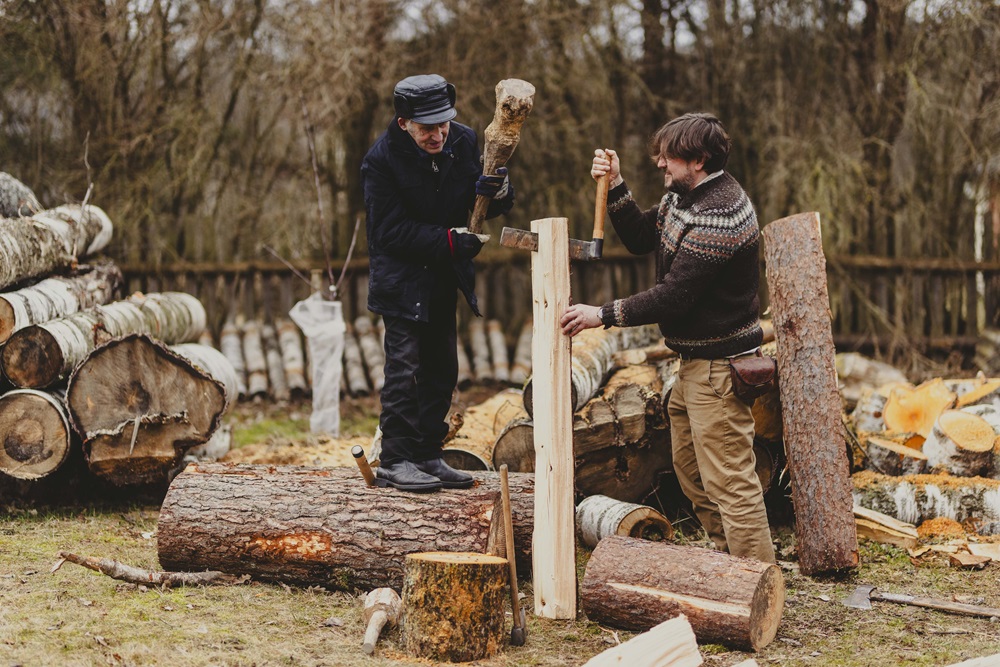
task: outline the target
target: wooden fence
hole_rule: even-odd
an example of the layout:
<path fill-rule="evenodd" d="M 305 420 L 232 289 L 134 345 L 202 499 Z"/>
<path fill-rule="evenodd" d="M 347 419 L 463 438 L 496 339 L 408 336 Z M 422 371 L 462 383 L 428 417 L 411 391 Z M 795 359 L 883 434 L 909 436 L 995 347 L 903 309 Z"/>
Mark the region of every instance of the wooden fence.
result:
<path fill-rule="evenodd" d="M 981 329 L 1000 324 L 1000 262 L 984 263 L 927 259 L 895 259 L 855 256 L 831 256 L 827 262 L 833 333 L 839 350 L 908 347 L 924 351 L 958 349 L 967 351 L 974 346 Z M 339 282 L 339 296 L 349 322 L 366 313 L 368 266 L 366 259 L 324 268 L 308 263 L 251 262 L 225 265 L 174 265 L 151 269 L 135 266 L 123 267 L 128 291 L 186 291 L 198 297 L 205 305 L 213 333 L 217 335 L 227 317 L 260 317 L 268 321 L 287 313 L 293 304 L 317 288 L 326 289 Z M 511 339 L 531 314 L 530 272 L 528 254 L 477 259 L 477 291 L 484 316 L 503 322 Z M 623 253 L 611 253 L 600 261 L 572 263 L 572 290 L 574 301 L 597 304 L 644 289 L 654 284 L 655 262 L 652 256 L 636 257 Z M 459 307 L 461 327 L 472 316 L 468 308 Z M 767 306 L 766 286 L 762 286 L 762 303 Z"/>

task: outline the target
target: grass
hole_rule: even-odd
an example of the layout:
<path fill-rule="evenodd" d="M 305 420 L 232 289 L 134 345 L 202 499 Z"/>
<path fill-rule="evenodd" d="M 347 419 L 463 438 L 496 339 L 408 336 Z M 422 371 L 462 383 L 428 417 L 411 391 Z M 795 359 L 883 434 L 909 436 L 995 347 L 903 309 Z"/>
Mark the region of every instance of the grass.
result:
<path fill-rule="evenodd" d="M 94 504 L 68 507 L 0 506 L 0 666 L 101 665 L 261 666 L 266 665 L 429 665 L 405 656 L 397 629 L 386 630 L 373 657 L 362 654 L 362 592 L 350 593 L 259 583 L 166 590 L 123 583 L 69 563 L 52 573 L 59 550 L 114 559 L 142 568 L 159 569 L 156 550 L 157 505 Z M 900 548 L 862 542 L 861 567 L 849 576 L 812 578 L 800 575 L 794 564 L 794 533 L 787 525 L 775 528 L 782 558 L 793 561 L 783 568 L 788 596 L 777 638 L 755 656 L 712 643 L 699 646 L 707 666 L 729 667 L 753 656 L 760 665 L 800 666 L 945 665 L 1000 652 L 1000 622 L 875 601 L 870 612 L 846 608 L 840 602 L 859 584 L 872 584 L 887 592 L 918 594 L 1000 607 L 1000 565 L 992 563 L 983 571 L 954 570 L 943 556 L 913 560 Z M 633 634 L 593 624 L 581 613 L 577 621 L 550 621 L 528 615 L 529 637 L 525 647 L 506 647 L 498 656 L 474 663 L 486 667 L 578 665 Z M 250 443 L 252 438 L 289 436 L 307 427 L 307 417 L 251 405 L 234 418 L 234 432 Z M 371 405 L 363 405 L 343 422 L 344 433 L 365 434 L 374 429 Z M 679 542 L 699 546 L 704 542 L 690 521 L 677 521 Z M 590 552 L 578 549 L 578 574 L 581 578 Z M 530 580 L 520 583 L 530 605 Z"/>

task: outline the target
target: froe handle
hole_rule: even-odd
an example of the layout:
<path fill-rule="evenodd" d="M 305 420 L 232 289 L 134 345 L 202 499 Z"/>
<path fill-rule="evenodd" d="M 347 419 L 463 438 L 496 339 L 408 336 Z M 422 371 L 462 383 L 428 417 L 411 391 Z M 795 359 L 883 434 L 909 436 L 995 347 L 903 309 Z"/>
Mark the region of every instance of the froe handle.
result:
<path fill-rule="evenodd" d="M 610 180 L 610 173 L 606 173 L 597 180 L 597 190 L 595 200 L 593 239 L 595 258 L 601 258 L 603 247 L 604 232 L 607 212 L 607 203 Z"/>

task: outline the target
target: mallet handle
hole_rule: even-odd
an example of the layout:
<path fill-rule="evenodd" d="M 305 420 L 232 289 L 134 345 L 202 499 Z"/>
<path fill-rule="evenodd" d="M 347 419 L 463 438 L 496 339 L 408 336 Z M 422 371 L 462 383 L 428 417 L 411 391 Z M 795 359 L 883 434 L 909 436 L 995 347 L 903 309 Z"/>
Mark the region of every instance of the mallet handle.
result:
<path fill-rule="evenodd" d="M 355 445 L 351 450 L 358 467 L 368 486 L 373 488 L 375 485 L 375 476 L 366 457 L 365 456 L 363 448 L 359 445 Z"/>
<path fill-rule="evenodd" d="M 610 177 L 610 173 L 605 173 L 602 177 L 597 180 L 597 189 L 595 202 L 593 239 L 599 239 L 603 240 L 607 209 L 607 201 L 609 189 Z"/>

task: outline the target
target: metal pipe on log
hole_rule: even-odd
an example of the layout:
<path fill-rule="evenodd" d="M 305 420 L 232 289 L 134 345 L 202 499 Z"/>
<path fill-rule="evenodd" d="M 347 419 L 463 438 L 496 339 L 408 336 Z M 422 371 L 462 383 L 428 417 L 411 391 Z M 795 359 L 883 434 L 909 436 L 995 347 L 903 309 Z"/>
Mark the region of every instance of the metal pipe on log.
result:
<path fill-rule="evenodd" d="M 67 316 L 114 300 L 119 294 L 123 281 L 120 269 L 114 263 L 107 262 L 88 266 L 82 266 L 67 276 L 54 276 L 17 290 L 0 294 L 0 344 L 6 342 L 13 333 L 28 326 Z"/>
<path fill-rule="evenodd" d="M 145 334 L 131 334 L 108 342 L 95 349 L 74 371 L 68 383 L 67 402 L 75 428 L 83 437 L 88 467 L 94 474 L 119 486 L 164 482 L 180 463 L 186 451 L 207 441 L 219 427 L 222 417 L 236 399 L 235 373 L 227 359 L 213 348 L 192 344 L 169 348 Z"/>
<path fill-rule="evenodd" d="M 30 326 L 15 332 L 0 353 L 4 373 L 12 383 L 21 388 L 43 388 L 53 384 L 66 375 L 103 341 L 133 333 L 147 333 L 167 344 L 195 341 L 206 326 L 205 308 L 197 298 L 182 291 L 133 295 L 124 300 L 82 311 L 66 317 Z"/>
<path fill-rule="evenodd" d="M 66 205 L 38 213 L 28 218 L 0 218 L 0 289 L 16 284 L 31 278 L 42 276 L 70 267 L 80 258 L 93 254 L 106 247 L 112 237 L 112 224 L 105 212 L 95 206 Z"/>
<path fill-rule="evenodd" d="M 370 488 L 354 468 L 323 468 L 192 463 L 173 480 L 162 505 L 158 527 L 158 555 L 163 568 L 188 571 L 213 569 L 299 585 L 318 585 L 344 590 L 402 586 L 405 555 L 427 550 L 502 554 L 504 538 L 499 476 L 495 473 L 472 473 L 478 482 L 470 489 L 443 491 L 418 497 L 396 489 Z M 515 530 L 516 559 L 519 571 L 530 571 L 534 475 L 512 474 L 509 478 Z M 419 521 L 413 522 L 414 512 L 419 512 Z"/>
<path fill-rule="evenodd" d="M 631 630 L 646 630 L 667 619 L 684 614 L 688 619 L 700 643 L 718 643 L 742 649 L 760 650 L 774 639 L 781 619 L 785 597 L 785 587 L 780 567 L 753 559 L 736 557 L 717 551 L 621 536 L 610 536 L 602 539 L 588 561 L 580 592 L 581 603 L 590 621 Z"/>
<path fill-rule="evenodd" d="M 813 212 L 783 218 L 764 226 L 766 272 L 776 339 L 784 443 L 791 475 L 797 545 L 801 570 L 806 575 L 856 568 L 859 563 L 859 553 L 852 507 L 850 476 L 841 416 L 841 400 L 838 388 L 827 284 L 819 215 Z"/>

